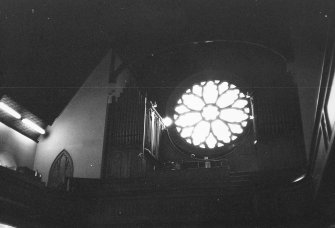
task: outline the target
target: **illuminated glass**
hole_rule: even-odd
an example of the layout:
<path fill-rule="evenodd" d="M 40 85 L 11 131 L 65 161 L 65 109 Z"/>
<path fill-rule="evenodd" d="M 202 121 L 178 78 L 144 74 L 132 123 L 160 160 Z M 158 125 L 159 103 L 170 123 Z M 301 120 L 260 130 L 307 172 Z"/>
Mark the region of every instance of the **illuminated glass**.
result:
<path fill-rule="evenodd" d="M 191 88 L 187 89 L 178 101 L 175 108 L 174 121 L 177 131 L 180 135 L 188 143 L 201 148 L 207 148 L 212 149 L 218 147 L 222 147 L 237 139 L 244 131 L 247 126 L 249 118 L 251 119 L 248 96 L 243 93 L 234 85 L 224 81 L 214 80 L 216 81 L 203 81 L 198 84 L 193 85 Z"/>

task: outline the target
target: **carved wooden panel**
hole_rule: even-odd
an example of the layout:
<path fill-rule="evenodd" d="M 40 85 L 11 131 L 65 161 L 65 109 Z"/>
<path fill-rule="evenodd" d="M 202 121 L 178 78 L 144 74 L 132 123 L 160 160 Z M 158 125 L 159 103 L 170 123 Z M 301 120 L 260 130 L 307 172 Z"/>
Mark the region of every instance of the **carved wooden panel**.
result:
<path fill-rule="evenodd" d="M 73 161 L 69 153 L 65 150 L 62 150 L 57 156 L 52 164 L 52 165 L 49 172 L 48 185 L 50 187 L 61 188 L 64 186 L 67 177 L 73 177 L 73 172 L 74 168 L 73 165 Z"/>
<path fill-rule="evenodd" d="M 111 152 L 106 156 L 105 167 L 105 178 L 129 178 L 138 177 L 142 175 L 143 171 L 143 163 L 142 159 L 139 155 L 140 148 L 136 148 L 114 147 Z"/>

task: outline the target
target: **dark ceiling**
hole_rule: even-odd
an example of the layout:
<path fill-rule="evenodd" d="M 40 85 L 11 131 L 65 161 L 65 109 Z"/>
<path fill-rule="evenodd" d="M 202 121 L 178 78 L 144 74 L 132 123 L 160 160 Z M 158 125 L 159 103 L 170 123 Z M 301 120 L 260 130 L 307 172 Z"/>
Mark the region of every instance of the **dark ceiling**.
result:
<path fill-rule="evenodd" d="M 163 51 L 168 47 L 183 43 L 211 40 L 241 40 L 260 44 L 268 47 L 280 53 L 290 61 L 294 61 L 295 55 L 291 40 L 295 30 L 300 26 L 310 26 L 312 45 L 323 47 L 323 38 L 317 37 L 321 30 L 318 26 L 327 15 L 329 7 L 324 1 L 286 1 L 252 0 L 248 1 L 188 0 L 171 1 L 143 0 L 139 1 L 117 0 L 112 1 L 104 0 L 28 0 L 24 1 L 14 0 L 2 0 L 0 4 L 0 83 L 2 91 L 49 124 L 56 118 L 89 74 L 112 46 L 124 61 L 130 63 L 137 62 L 144 56 Z"/>

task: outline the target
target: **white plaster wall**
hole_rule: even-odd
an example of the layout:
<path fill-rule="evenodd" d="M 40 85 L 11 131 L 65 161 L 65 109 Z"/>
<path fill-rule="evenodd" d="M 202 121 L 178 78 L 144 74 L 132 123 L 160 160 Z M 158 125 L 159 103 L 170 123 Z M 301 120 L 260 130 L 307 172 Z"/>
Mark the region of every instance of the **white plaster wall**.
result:
<path fill-rule="evenodd" d="M 47 181 L 50 167 L 56 156 L 64 149 L 68 151 L 72 158 L 74 163 L 74 176 L 86 178 L 100 178 L 104 133 L 107 102 L 109 95 L 118 95 L 121 91 L 128 77 L 128 73 L 126 71 L 119 75 L 116 83 L 108 83 L 109 75 L 109 70 L 111 59 L 111 50 L 90 75 L 76 94 L 56 120 L 54 122 L 52 126 L 48 127 L 48 136 L 41 138 L 37 146 L 34 168 L 42 174 L 43 181 Z"/>
<path fill-rule="evenodd" d="M 36 148 L 36 142 L 7 126 L 0 122 L 0 165 L 11 168 L 14 168 L 20 166 L 24 166 L 33 169 L 34 160 Z"/>

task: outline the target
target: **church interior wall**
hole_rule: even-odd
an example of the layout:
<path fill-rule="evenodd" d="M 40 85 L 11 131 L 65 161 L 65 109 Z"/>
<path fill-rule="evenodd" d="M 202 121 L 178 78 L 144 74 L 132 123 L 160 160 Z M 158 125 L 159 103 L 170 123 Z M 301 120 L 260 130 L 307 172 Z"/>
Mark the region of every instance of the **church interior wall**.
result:
<path fill-rule="evenodd" d="M 35 154 L 36 148 L 36 142 L 23 135 L 11 128 L 7 126 L 0 122 L 0 165 L 6 167 L 14 169 L 20 166 L 23 167 L 33 168 Z"/>
<path fill-rule="evenodd" d="M 117 79 L 116 83 L 109 83 L 109 71 L 111 60 L 111 50 L 102 60 L 90 75 L 60 115 L 48 129 L 48 136 L 41 137 L 37 147 L 34 168 L 42 174 L 43 181 L 47 181 L 48 177 L 48 173 L 52 163 L 58 154 L 65 148 L 72 157 L 74 165 L 74 177 L 96 178 L 100 177 L 104 135 L 106 111 L 108 97 L 113 95 L 118 96 L 128 77 L 127 72 L 121 73 Z M 120 59 L 115 59 L 116 63 L 120 63 Z"/>

